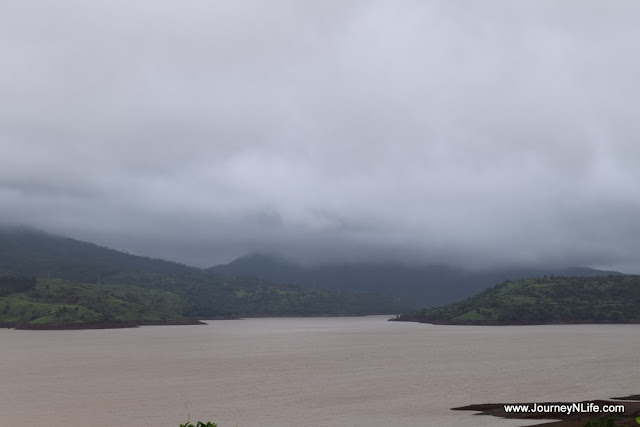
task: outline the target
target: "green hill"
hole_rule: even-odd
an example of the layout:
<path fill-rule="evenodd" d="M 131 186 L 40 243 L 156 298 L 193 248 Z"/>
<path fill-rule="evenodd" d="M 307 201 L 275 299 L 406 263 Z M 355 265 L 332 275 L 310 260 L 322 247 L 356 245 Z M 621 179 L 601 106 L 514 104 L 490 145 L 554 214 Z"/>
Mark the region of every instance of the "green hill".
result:
<path fill-rule="evenodd" d="M 0 292 L 0 322 L 11 324 L 18 322 L 37 323 L 115 321 L 144 323 L 168 321 L 177 322 L 189 317 L 208 318 L 236 316 L 337 315 L 381 314 L 403 311 L 401 307 L 393 297 L 369 292 L 345 292 L 274 283 L 249 276 L 221 274 L 163 260 L 137 256 L 98 246 L 93 244 L 25 228 L 0 228 L 0 274 L 13 277 Z M 72 296 L 79 293 L 92 294 L 86 298 L 80 298 L 81 304 L 70 303 Z M 32 288 L 22 289 L 31 282 L 23 277 L 39 277 Z M 159 305 L 158 298 L 173 301 L 170 307 Z"/>
<path fill-rule="evenodd" d="M 423 309 L 419 311 L 402 315 L 392 320 L 445 324 L 469 324 L 484 325 L 574 323 L 640 323 L 640 275 L 612 275 L 596 277 L 549 277 L 503 282 L 458 303 Z"/>
<path fill-rule="evenodd" d="M 65 324 L 70 326 L 91 325 L 98 327 L 129 326 L 154 323 L 192 323 L 182 315 L 184 311 L 184 301 L 178 295 L 168 292 L 121 285 L 103 285 L 99 286 L 82 284 L 61 279 L 39 279 L 16 276 L 0 276 L 0 323 L 6 326 L 29 327 L 59 327 Z"/>
<path fill-rule="evenodd" d="M 218 286 L 207 283 L 188 282 L 165 276 L 153 276 L 155 286 L 166 286 L 176 292 L 148 287 L 106 283 L 96 284 L 84 284 L 61 279 L 30 278 L 5 275 L 0 277 L 0 325 L 7 327 L 34 328 L 65 328 L 134 326 L 144 324 L 194 324 L 196 317 L 203 318 L 250 316 L 316 315 L 321 314 L 343 315 L 366 314 L 377 304 L 384 304 L 380 297 L 373 295 L 337 294 L 331 291 L 307 289 L 295 286 L 277 286 L 258 283 L 254 286 L 240 285 L 232 282 Z"/>

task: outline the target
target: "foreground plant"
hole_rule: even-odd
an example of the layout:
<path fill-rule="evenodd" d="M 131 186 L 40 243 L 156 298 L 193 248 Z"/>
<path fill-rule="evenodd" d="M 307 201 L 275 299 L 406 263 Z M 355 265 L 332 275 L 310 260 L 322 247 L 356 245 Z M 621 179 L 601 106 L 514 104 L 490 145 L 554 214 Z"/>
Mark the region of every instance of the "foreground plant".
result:
<path fill-rule="evenodd" d="M 217 423 L 209 422 L 205 423 L 201 421 L 198 421 L 195 426 L 194 424 L 190 422 L 191 415 L 190 414 L 188 402 L 185 402 L 185 408 L 187 412 L 187 422 L 183 424 L 179 424 L 179 427 L 218 427 Z"/>
<path fill-rule="evenodd" d="M 608 418 L 604 419 L 602 418 L 598 418 L 586 422 L 583 426 L 584 427 L 614 427 L 615 425 L 615 420 L 612 418 Z"/>

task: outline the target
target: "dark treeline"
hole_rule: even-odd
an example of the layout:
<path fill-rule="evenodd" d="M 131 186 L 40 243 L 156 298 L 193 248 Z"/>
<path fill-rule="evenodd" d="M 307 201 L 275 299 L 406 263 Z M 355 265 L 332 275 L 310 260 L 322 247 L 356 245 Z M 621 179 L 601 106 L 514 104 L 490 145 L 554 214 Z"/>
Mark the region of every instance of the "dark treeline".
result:
<path fill-rule="evenodd" d="M 0 275 L 0 296 L 8 295 L 14 293 L 26 291 L 32 288 L 36 285 L 36 277 L 27 277 L 12 275 Z"/>

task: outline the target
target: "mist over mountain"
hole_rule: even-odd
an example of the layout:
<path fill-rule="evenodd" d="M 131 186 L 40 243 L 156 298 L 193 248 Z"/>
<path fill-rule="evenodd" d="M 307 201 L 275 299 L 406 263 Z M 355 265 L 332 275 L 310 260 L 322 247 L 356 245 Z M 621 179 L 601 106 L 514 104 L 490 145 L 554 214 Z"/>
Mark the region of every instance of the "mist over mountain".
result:
<path fill-rule="evenodd" d="M 202 1 L 85 2 L 61 0 L 39 4 L 37 15 L 29 2 L 5 2 L 0 19 L 0 154 L 0 223 L 25 225 L 136 254 L 204 267 L 228 262 L 250 252 L 278 253 L 305 263 L 419 263 L 477 268 L 505 265 L 584 266 L 640 273 L 640 200 L 636 184 L 640 182 L 639 101 L 640 49 L 640 2 L 609 2 L 604 8 L 594 2 L 452 2 L 448 0 L 395 2 L 381 1 L 262 2 Z"/>
<path fill-rule="evenodd" d="M 459 266 L 442 264 L 438 265 L 391 261 L 361 262 L 341 262 L 317 264 L 301 264 L 281 256 L 265 254 L 253 254 L 238 258 L 230 263 L 203 269 L 169 261 L 134 255 L 101 246 L 24 227 L 2 227 L 0 231 L 0 272 L 30 276 L 60 278 L 86 283 L 119 283 L 148 286 L 174 291 L 185 291 L 195 284 L 216 288 L 228 283 L 254 287 L 261 284 L 300 285 L 310 288 L 332 290 L 338 292 L 362 292 L 399 298 L 402 308 L 416 308 L 458 301 L 502 281 L 544 276 L 594 276 L 620 273 L 579 267 L 537 266 L 519 267 L 505 266 L 474 270 L 465 269 Z"/>
<path fill-rule="evenodd" d="M 596 276 L 622 273 L 581 267 L 536 266 L 522 267 L 506 266 L 472 270 L 448 265 L 421 265 L 413 263 L 387 262 L 353 262 L 331 263 L 305 266 L 280 256 L 265 254 L 252 254 L 239 258 L 227 264 L 211 267 L 207 271 L 226 274 L 251 275 L 282 283 L 293 283 L 324 288 L 352 291 L 374 291 L 397 295 L 405 303 L 419 306 L 444 304 L 462 299 L 502 281 L 544 276 Z"/>

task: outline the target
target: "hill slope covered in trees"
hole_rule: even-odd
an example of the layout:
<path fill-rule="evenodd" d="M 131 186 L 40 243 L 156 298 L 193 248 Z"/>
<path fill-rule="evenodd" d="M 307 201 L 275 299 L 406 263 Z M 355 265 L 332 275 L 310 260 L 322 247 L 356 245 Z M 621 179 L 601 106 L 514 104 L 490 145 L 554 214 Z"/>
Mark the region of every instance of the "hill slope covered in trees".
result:
<path fill-rule="evenodd" d="M 574 323 L 640 323 L 640 275 L 612 275 L 596 277 L 547 277 L 514 281 L 505 281 L 461 302 L 432 308 L 424 308 L 418 311 L 402 315 L 393 320 L 445 324 L 474 324 L 478 325 Z"/>
<path fill-rule="evenodd" d="M 424 306 L 431 306 L 455 302 L 472 295 L 502 281 L 538 277 L 546 275 L 567 276 L 592 276 L 616 274 L 620 273 L 581 267 L 536 266 L 532 267 L 495 267 L 478 270 L 468 270 L 450 265 L 416 264 L 408 264 L 397 262 L 346 262 L 304 266 L 278 256 L 259 254 L 252 254 L 237 259 L 227 264 L 213 267 L 207 270 L 219 274 L 252 275 L 277 282 L 290 283 L 354 292 L 369 291 L 392 294 L 414 309 Z"/>
<path fill-rule="evenodd" d="M 402 312 L 403 308 L 392 297 L 368 292 L 341 292 L 334 290 L 312 289 L 294 285 L 283 285 L 253 277 L 218 274 L 177 263 L 133 255 L 85 242 L 24 228 L 0 228 L 0 274 L 13 278 L 0 293 L 0 322 L 63 322 L 110 320 L 149 322 L 161 319 L 181 319 L 187 317 L 212 318 L 221 316 L 300 315 L 351 315 Z M 149 306 L 160 295 L 165 295 L 176 302 L 169 311 L 153 312 Z M 83 299 L 80 305 L 68 301 L 63 297 L 77 292 L 93 295 Z M 142 307 L 130 306 L 126 315 L 118 311 L 119 307 L 137 303 Z M 32 278 L 37 278 L 30 289 L 20 289 Z M 52 298 L 50 293 L 55 291 L 58 297 Z M 51 314 L 58 309 L 62 314 Z M 53 305 L 47 309 L 42 304 Z M 85 308 L 93 313 L 85 313 Z"/>
<path fill-rule="evenodd" d="M 192 324 L 197 322 L 184 316 L 184 300 L 178 295 L 165 291 L 118 285 L 87 285 L 61 279 L 40 279 L 5 275 L 0 277 L 0 325 L 27 328 L 49 328 L 66 326 L 105 327 L 132 326 L 140 324 Z"/>

